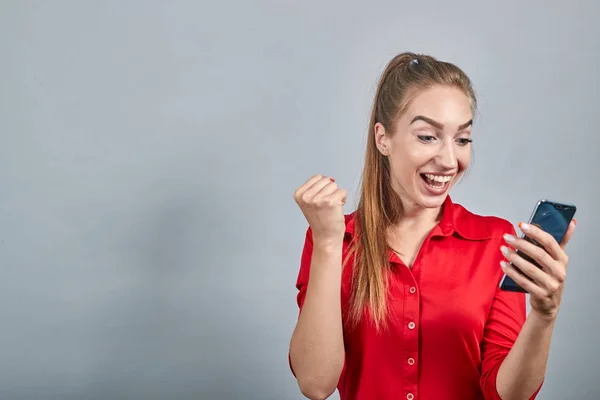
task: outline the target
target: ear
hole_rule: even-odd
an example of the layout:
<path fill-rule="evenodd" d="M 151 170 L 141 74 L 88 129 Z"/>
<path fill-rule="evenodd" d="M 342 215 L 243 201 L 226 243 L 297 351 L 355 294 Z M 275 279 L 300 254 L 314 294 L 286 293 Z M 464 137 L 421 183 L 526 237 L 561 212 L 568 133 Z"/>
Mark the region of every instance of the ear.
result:
<path fill-rule="evenodd" d="M 389 142 L 391 138 L 386 134 L 385 127 L 379 122 L 375 124 L 374 129 L 375 140 L 376 146 L 382 155 L 387 156 L 389 155 L 389 147 L 390 143 Z"/>

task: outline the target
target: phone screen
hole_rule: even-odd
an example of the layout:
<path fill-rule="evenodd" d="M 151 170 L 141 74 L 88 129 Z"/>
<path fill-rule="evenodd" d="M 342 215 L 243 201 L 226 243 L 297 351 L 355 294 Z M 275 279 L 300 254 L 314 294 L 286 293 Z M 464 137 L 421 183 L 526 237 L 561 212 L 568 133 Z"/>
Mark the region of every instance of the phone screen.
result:
<path fill-rule="evenodd" d="M 576 210 L 576 206 L 543 200 L 538 203 L 529 223 L 540 228 L 553 236 L 558 243 L 562 241 L 568 229 L 570 223 L 575 214 Z M 501 289 L 510 291 L 525 292 L 525 290 L 515 283 L 513 279 L 505 275 L 501 284 Z M 517 250 L 519 255 L 540 268 L 539 264 L 526 254 Z M 541 246 L 536 241 L 524 235 L 524 239 L 538 246 Z"/>

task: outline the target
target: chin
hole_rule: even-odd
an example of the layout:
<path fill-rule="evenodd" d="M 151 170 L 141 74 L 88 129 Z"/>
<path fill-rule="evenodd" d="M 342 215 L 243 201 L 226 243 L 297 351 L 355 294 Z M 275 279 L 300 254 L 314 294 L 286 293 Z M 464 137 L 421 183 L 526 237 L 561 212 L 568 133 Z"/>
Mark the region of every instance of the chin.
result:
<path fill-rule="evenodd" d="M 447 197 L 448 193 L 446 193 L 446 194 L 433 197 L 431 196 L 418 196 L 420 197 L 418 203 L 421 207 L 426 208 L 437 208 L 441 207 L 444 203 Z"/>

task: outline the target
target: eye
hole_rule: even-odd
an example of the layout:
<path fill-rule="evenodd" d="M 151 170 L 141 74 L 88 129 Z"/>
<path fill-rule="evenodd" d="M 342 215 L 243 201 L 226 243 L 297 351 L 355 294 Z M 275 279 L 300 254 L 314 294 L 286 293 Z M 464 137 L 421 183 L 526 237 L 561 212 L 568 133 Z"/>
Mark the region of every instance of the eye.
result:
<path fill-rule="evenodd" d="M 460 146 L 467 146 L 470 142 L 471 144 L 473 140 L 469 138 L 461 138 L 457 140 L 457 141 Z"/>
<path fill-rule="evenodd" d="M 434 136 L 428 135 L 419 135 L 418 137 L 422 142 L 429 143 L 436 139 Z"/>

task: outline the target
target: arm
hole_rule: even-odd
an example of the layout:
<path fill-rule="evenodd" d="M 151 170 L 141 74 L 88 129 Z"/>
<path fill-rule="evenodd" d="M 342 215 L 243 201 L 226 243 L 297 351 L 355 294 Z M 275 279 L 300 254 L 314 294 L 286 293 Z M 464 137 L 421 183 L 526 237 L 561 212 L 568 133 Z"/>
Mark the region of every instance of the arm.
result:
<path fill-rule="evenodd" d="M 526 302 L 526 294 L 500 290 L 499 283 L 503 273 L 497 264 L 496 288 L 486 323 L 482 344 L 482 360 L 481 385 L 486 400 L 536 399 L 544 377 L 549 344 L 543 351 L 545 340 L 541 340 L 539 329 L 534 316 L 527 317 Z M 507 225 L 504 231 L 514 236 L 515 231 L 511 223 Z M 539 358 L 545 360 L 540 363 Z"/>
<path fill-rule="evenodd" d="M 497 377 L 497 390 L 503 400 L 516 399 L 529 399 L 539 390 L 545 377 L 546 369 L 554 323 L 553 319 L 546 318 L 531 310 L 514 345 L 501 365 Z"/>
<path fill-rule="evenodd" d="M 503 291 L 497 287 L 485 327 L 482 348 L 482 363 L 481 386 L 486 400 L 535 399 L 541 386 L 545 371 L 545 360 L 540 366 L 539 357 L 547 357 L 547 350 L 539 353 L 539 346 L 543 346 L 544 341 L 537 337 L 535 322 L 535 318 L 529 317 L 526 323 L 526 294 Z M 522 364 L 524 357 L 532 357 Z M 532 347 L 528 348 L 531 343 L 535 343 Z M 534 358 L 529 355 L 535 353 Z"/>
<path fill-rule="evenodd" d="M 487 394 L 489 398 L 505 400 L 535 398 L 541 387 L 545 374 L 554 324 L 560 307 L 566 273 L 568 258 L 564 250 L 575 228 L 573 220 L 561 244 L 557 243 L 552 236 L 538 228 L 525 224 L 520 224 L 521 229 L 527 235 L 541 244 L 543 248 L 538 247 L 522 239 L 517 238 L 511 224 L 511 234 L 504 236 L 506 242 L 515 249 L 520 250 L 532 257 L 542 268 L 539 268 L 523 258 L 507 247 L 502 248 L 505 257 L 512 265 L 505 261 L 501 262 L 503 271 L 529 293 L 532 310 L 524 323 L 525 307 L 525 293 L 507 293 L 497 289 L 489 319 L 484 340 L 484 351 L 492 355 L 487 363 L 488 367 Z M 511 345 L 516 332 L 518 336 Z M 507 348 L 511 349 L 502 357 Z M 492 385 L 496 385 L 496 390 L 492 390 Z M 518 273 L 517 268 L 523 273 Z"/>
<path fill-rule="evenodd" d="M 310 228 L 307 233 L 298 280 L 298 304 L 300 308 L 300 314 L 290 342 L 290 365 L 299 385 L 301 392 L 307 397 L 313 399 L 325 399 L 333 393 L 339 380 L 344 364 L 344 349 L 341 308 L 341 296 L 342 242 L 313 242 Z"/>

